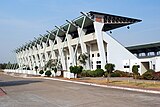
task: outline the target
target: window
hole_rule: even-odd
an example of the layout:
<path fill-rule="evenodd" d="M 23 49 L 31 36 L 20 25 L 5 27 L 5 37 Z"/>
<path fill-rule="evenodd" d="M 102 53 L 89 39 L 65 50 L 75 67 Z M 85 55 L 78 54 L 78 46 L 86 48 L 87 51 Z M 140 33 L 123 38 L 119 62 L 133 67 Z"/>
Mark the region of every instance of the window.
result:
<path fill-rule="evenodd" d="M 101 61 L 96 61 L 97 64 L 101 64 Z"/>
<path fill-rule="evenodd" d="M 92 57 L 94 57 L 94 54 L 92 54 Z"/>
<path fill-rule="evenodd" d="M 155 70 L 155 64 L 153 64 L 153 70 Z"/>
<path fill-rule="evenodd" d="M 97 69 L 101 69 L 101 65 L 97 65 Z"/>
<path fill-rule="evenodd" d="M 124 68 L 129 68 L 131 66 L 124 66 Z"/>
<path fill-rule="evenodd" d="M 97 53 L 97 57 L 100 57 L 100 55 L 101 54 Z"/>

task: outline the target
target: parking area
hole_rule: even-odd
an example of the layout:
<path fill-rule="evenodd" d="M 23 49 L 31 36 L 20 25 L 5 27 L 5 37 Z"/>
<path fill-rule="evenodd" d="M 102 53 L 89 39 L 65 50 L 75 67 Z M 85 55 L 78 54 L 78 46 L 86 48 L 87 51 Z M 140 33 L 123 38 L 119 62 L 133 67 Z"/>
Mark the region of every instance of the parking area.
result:
<path fill-rule="evenodd" d="M 71 83 L 57 81 L 40 79 L 26 79 L 18 77 L 12 77 L 1 73 L 0 76 L 0 88 L 2 88 L 7 94 L 3 96 L 0 96 L 0 107 L 109 107 L 107 106 L 116 107 L 129 107 L 127 106 L 134 107 L 149 107 L 153 106 L 155 107 L 159 107 L 160 103 L 159 101 L 160 99 L 160 95 L 143 93 L 138 92 L 134 92 L 122 90 L 103 88 L 99 87 L 89 86 Z"/>

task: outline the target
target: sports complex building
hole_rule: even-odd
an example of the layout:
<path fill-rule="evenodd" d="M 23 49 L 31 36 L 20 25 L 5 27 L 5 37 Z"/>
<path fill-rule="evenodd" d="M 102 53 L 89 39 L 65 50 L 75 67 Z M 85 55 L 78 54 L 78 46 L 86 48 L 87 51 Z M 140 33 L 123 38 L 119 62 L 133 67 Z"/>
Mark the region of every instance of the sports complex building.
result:
<path fill-rule="evenodd" d="M 66 20 L 66 22 L 64 25 L 57 27 L 51 31 L 47 31 L 46 35 L 42 35 L 34 40 L 16 49 L 17 60 L 19 65 L 19 71 L 26 67 L 30 67 L 30 70 L 34 70 L 36 65 L 40 69 L 42 69 L 46 63 L 50 60 L 57 60 L 57 67 L 60 62 L 61 64 L 62 70 L 68 70 L 71 65 L 73 66 L 78 64 L 78 56 L 83 53 L 87 54 L 88 58 L 86 61 L 85 69 L 96 70 L 94 69 L 100 68 L 104 69 L 105 63 L 111 63 L 115 64 L 115 69 L 130 72 L 132 71 L 132 65 L 139 65 L 139 73 L 142 74 L 149 69 L 153 69 L 156 71 L 160 71 L 160 66 L 157 64 L 160 63 L 160 43 L 155 43 L 126 47 L 123 46 L 108 33 L 106 32 L 118 28 L 130 25 L 142 21 L 137 19 L 120 16 L 102 13 L 90 11 L 91 12 L 85 13 L 81 12 L 81 16 L 80 16 L 75 19 L 71 21 Z M 27 73 L 29 72 L 24 72 Z"/>

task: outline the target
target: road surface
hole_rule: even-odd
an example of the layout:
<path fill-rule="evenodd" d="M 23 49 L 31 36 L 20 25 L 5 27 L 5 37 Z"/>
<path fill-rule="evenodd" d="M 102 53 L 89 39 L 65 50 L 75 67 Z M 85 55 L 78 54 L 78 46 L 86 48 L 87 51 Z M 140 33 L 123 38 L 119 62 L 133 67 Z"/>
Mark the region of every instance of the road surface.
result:
<path fill-rule="evenodd" d="M 38 79 L 28 79 L 13 77 L 7 75 L 3 75 L 1 72 L 0 77 L 0 88 L 4 90 L 7 94 L 6 95 L 0 96 L 0 107 L 160 107 L 160 95 L 143 93 L 129 91 L 113 89 L 104 88 L 91 86 L 82 85 L 78 84 L 62 82 L 50 80 Z"/>

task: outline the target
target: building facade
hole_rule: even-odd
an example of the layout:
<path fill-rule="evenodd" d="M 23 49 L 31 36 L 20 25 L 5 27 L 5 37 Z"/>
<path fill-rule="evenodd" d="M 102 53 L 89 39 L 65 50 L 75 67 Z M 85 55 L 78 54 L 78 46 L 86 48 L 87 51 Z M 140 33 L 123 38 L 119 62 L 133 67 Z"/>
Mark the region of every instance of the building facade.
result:
<path fill-rule="evenodd" d="M 66 24 L 63 25 L 59 27 L 55 26 L 55 29 L 51 31 L 47 31 L 46 35 L 42 35 L 38 38 L 16 49 L 17 60 L 19 65 L 19 69 L 30 68 L 28 69 L 34 70 L 35 66 L 38 66 L 40 70 L 41 69 L 43 68 L 48 61 L 52 59 L 53 60 L 57 61 L 57 67 L 60 63 L 62 70 L 69 70 L 69 66 L 79 65 L 78 59 L 79 55 L 85 53 L 88 57 L 87 61 L 86 59 L 85 69 L 96 70 L 94 69 L 100 68 L 104 69 L 105 64 L 107 63 L 111 63 L 115 64 L 115 69 L 130 71 L 130 67 L 128 68 L 128 64 L 130 65 L 130 61 L 139 61 L 137 57 L 130 51 L 122 45 L 116 40 L 108 33 L 105 32 L 108 31 L 121 27 L 136 23 L 142 21 L 140 20 L 126 17 L 108 14 L 90 11 L 92 12 L 84 13 L 81 12 L 81 16 L 71 21 L 66 20 Z"/>

